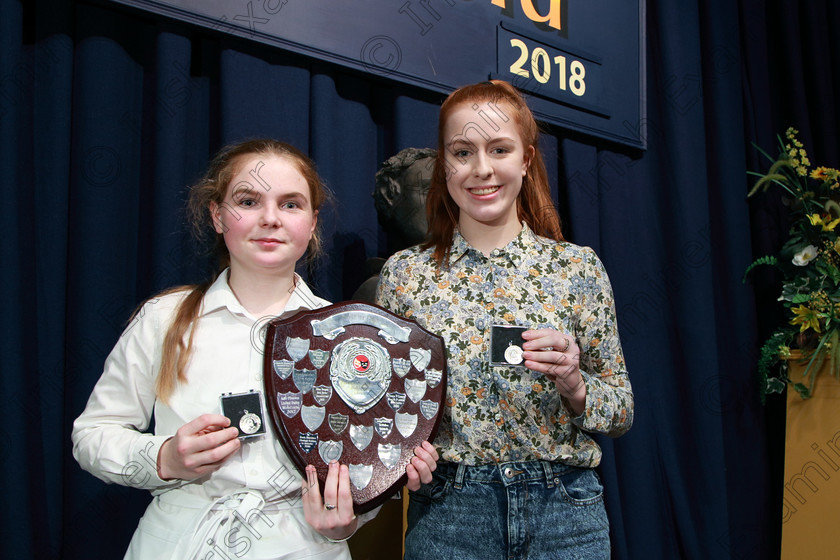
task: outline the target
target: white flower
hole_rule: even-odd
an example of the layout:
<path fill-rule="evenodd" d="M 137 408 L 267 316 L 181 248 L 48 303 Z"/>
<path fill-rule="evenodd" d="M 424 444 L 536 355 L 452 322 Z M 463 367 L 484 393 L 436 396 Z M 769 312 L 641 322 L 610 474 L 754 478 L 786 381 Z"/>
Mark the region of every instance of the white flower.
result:
<path fill-rule="evenodd" d="M 817 253 L 817 248 L 813 245 L 809 245 L 805 247 L 794 256 L 792 260 L 793 264 L 797 266 L 805 266 L 816 257 Z"/>

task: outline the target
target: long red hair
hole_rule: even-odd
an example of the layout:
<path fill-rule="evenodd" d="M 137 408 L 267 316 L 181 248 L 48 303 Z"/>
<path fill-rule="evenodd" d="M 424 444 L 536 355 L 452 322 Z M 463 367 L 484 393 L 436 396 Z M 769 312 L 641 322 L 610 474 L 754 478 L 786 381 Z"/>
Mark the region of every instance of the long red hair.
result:
<path fill-rule="evenodd" d="M 551 196 L 546 169 L 539 147 L 539 128 L 530 109 L 521 94 L 509 83 L 499 80 L 492 80 L 462 87 L 450 94 L 441 106 L 438 125 L 438 149 L 426 207 L 429 232 L 427 240 L 421 247 L 434 249 L 434 255 L 440 267 L 445 265 L 459 217 L 459 209 L 447 190 L 448 165 L 446 160 L 447 140 L 444 136 L 445 125 L 450 114 L 459 106 L 467 104 L 474 108 L 489 103 L 495 112 L 511 110 L 525 149 L 533 147 L 533 156 L 530 160 L 517 201 L 518 220 L 525 222 L 536 234 L 559 241 L 563 240 L 559 215 Z"/>

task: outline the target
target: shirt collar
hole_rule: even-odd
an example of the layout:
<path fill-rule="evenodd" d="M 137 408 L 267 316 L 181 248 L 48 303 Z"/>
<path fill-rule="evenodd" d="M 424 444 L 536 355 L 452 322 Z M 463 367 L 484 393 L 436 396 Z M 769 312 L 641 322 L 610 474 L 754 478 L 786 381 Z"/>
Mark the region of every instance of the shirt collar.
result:
<path fill-rule="evenodd" d="M 223 308 L 227 308 L 230 312 L 247 316 L 256 320 L 239 302 L 228 283 L 229 268 L 225 268 L 208 289 L 204 297 L 201 315 L 204 316 Z M 280 317 L 288 316 L 302 309 L 313 309 L 329 305 L 328 301 L 314 295 L 300 276 L 295 272 L 295 288 Z"/>
<path fill-rule="evenodd" d="M 520 267 L 526 256 L 539 241 L 537 237 L 528 226 L 525 222 L 522 222 L 522 228 L 518 235 L 503 248 L 496 249 L 491 252 L 491 257 L 499 257 L 506 258 L 516 267 Z M 450 263 L 456 262 L 470 250 L 476 251 L 463 236 L 458 228 L 456 228 L 453 237 L 453 242 L 450 249 Z"/>

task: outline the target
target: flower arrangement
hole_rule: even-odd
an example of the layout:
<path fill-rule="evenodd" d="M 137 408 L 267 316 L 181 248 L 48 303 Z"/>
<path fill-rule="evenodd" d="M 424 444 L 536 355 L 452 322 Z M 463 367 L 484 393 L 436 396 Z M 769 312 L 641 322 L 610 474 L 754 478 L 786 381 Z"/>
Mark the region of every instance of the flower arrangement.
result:
<path fill-rule="evenodd" d="M 827 358 L 830 362 L 830 371 L 834 377 L 840 379 L 840 235 L 840 171 L 825 167 L 812 167 L 802 143 L 797 138 L 798 130 L 789 127 L 780 143 L 780 155 L 775 159 L 760 150 L 773 163 L 766 174 L 749 172 L 759 178 L 747 196 L 775 185 L 783 189 L 789 198 L 792 222 L 788 238 L 777 256 L 764 256 L 755 261 L 746 269 L 745 278 L 756 265 L 776 266 L 782 273 L 782 292 L 779 300 L 783 302 L 788 321 L 776 330 L 762 346 L 758 366 L 764 394 L 781 392 L 789 382 L 803 399 L 811 397 L 815 376 Z M 798 349 L 807 364 L 801 381 L 788 378 L 787 365 L 792 349 Z M 773 367 L 781 361 L 781 368 Z"/>

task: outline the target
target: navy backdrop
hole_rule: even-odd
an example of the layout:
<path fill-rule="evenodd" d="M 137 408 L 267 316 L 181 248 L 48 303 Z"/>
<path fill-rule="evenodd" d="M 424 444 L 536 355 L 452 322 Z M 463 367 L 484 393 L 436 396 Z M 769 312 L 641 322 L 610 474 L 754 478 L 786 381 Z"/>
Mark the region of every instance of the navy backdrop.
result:
<path fill-rule="evenodd" d="M 207 260 L 190 239 L 181 213 L 188 185 L 199 176 L 211 154 L 225 143 L 259 134 L 289 140 L 312 156 L 338 199 L 324 215 L 328 257 L 304 272 L 318 294 L 333 300 L 348 298 L 363 279 L 365 258 L 385 255 L 387 245 L 370 197 L 374 175 L 383 160 L 405 147 L 434 146 L 438 95 L 110 4 L 67 0 L 0 0 L 0 176 L 2 183 L 0 254 L 0 396 L 4 421 L 0 427 L 0 479 L 7 481 L 0 519 L 4 556 L 11 558 L 120 558 L 149 496 L 142 491 L 105 485 L 78 468 L 70 453 L 70 430 L 135 304 L 166 286 L 200 279 L 208 273 Z M 759 277 L 755 286 L 741 284 L 742 272 L 753 256 L 777 249 L 785 224 L 783 208 L 772 194 L 746 204 L 747 170 L 763 168 L 751 142 L 775 150 L 775 134 L 797 125 L 816 163 L 838 166 L 840 44 L 828 32 L 840 28 L 840 8 L 830 0 L 796 2 L 772 0 L 649 1 L 647 13 L 647 105 L 646 152 L 637 152 L 546 126 L 542 145 L 568 239 L 595 248 L 610 273 L 616 296 L 622 340 L 637 400 L 635 426 L 624 438 L 604 442 L 603 476 L 613 533 L 614 559 L 777 558 L 781 511 L 780 414 L 778 398 L 761 407 L 753 373 L 758 338 L 775 318 L 773 277 Z"/>

